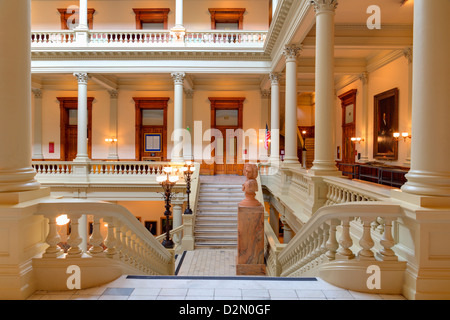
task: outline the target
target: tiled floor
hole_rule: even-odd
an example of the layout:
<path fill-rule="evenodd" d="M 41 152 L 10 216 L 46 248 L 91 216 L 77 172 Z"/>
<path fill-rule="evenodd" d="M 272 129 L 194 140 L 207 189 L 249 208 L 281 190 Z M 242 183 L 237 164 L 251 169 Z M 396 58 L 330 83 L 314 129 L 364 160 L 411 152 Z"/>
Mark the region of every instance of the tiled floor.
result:
<path fill-rule="evenodd" d="M 166 277 L 129 277 L 125 275 L 106 285 L 99 287 L 81 290 L 67 291 L 38 291 L 29 298 L 33 300 L 116 300 L 323 300 L 330 299 L 359 300 L 374 299 L 378 300 L 387 299 L 395 299 L 406 300 L 403 296 L 393 295 L 365 294 L 342 289 L 327 283 L 320 279 L 299 279 L 248 277 L 236 277 L 234 272 L 235 268 L 234 259 L 236 253 L 232 250 L 198 250 L 185 255 L 180 271 L 178 276 Z M 197 266 L 205 266 L 202 272 L 198 272 Z M 190 274 L 191 270 L 199 274 L 195 275 Z"/>

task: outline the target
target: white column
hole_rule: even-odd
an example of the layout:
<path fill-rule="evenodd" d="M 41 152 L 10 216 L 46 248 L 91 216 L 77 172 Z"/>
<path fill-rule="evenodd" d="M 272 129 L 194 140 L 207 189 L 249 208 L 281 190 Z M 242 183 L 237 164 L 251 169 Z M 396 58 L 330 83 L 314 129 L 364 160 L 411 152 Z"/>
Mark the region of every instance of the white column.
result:
<path fill-rule="evenodd" d="M 294 164 L 299 164 L 297 152 L 297 64 L 296 59 L 301 49 L 301 48 L 295 45 L 287 45 L 284 50 L 283 53 L 286 59 L 286 84 L 285 119 L 285 154 L 284 163 L 289 165 Z"/>
<path fill-rule="evenodd" d="M 42 149 L 43 151 L 42 140 L 42 89 L 34 89 L 32 90 L 34 97 L 34 107 L 33 136 L 32 159 L 37 160 L 44 159 Z"/>
<path fill-rule="evenodd" d="M 183 0 L 176 0 L 175 17 L 175 28 L 183 28 Z"/>
<path fill-rule="evenodd" d="M 316 95 L 315 130 L 315 159 L 311 170 L 314 175 L 321 175 L 336 174 L 337 170 L 334 154 L 335 144 L 335 94 L 334 71 L 334 23 L 335 11 L 337 4 L 337 0 L 314 0 L 313 3 L 316 14 L 316 66 L 315 85 Z"/>
<path fill-rule="evenodd" d="M 186 139 L 183 151 L 183 156 L 185 160 L 193 160 L 193 145 L 194 139 L 193 141 L 194 136 L 193 111 L 193 104 L 194 90 L 185 90 L 185 129 L 189 128 L 188 132 L 190 136 L 185 138 Z"/>
<path fill-rule="evenodd" d="M 110 121 L 109 125 L 110 137 L 107 138 L 118 139 L 118 90 L 109 90 L 110 98 Z M 109 153 L 107 159 L 112 160 L 119 160 L 118 153 L 118 141 L 111 141 L 109 148 Z"/>
<path fill-rule="evenodd" d="M 364 140 L 363 145 L 363 150 L 360 161 L 363 162 L 369 162 L 369 145 L 368 141 L 369 137 L 369 90 L 368 92 L 369 74 L 365 72 L 360 74 L 359 78 L 362 83 L 362 93 L 361 91 L 362 98 L 362 110 L 363 132 L 363 136 Z"/>
<path fill-rule="evenodd" d="M 30 0 L 16 1 L 2 1 L 0 12 L 0 27 L 2 31 L 0 38 L 0 148 L 0 192 L 18 192 L 39 189 L 40 185 L 34 178 L 36 173 L 31 164 L 31 47 Z"/>
<path fill-rule="evenodd" d="M 412 103 L 413 81 L 413 66 L 412 62 L 413 58 L 413 51 L 412 47 L 407 47 L 403 52 L 404 56 L 407 60 L 408 64 L 408 99 L 407 118 L 408 124 L 406 129 L 408 133 L 411 133 L 411 127 L 412 107 Z M 406 145 L 407 151 L 406 160 L 404 164 L 406 167 L 410 167 L 411 163 L 411 145 L 410 141 L 406 141 Z"/>
<path fill-rule="evenodd" d="M 88 0 L 80 0 L 79 3 L 79 24 L 77 28 L 78 29 L 88 29 L 88 3 L 87 5 Z"/>
<path fill-rule="evenodd" d="M 172 200 L 173 210 L 173 229 L 174 229 L 182 225 L 182 203 L 175 202 L 175 204 Z M 178 235 L 174 235 L 173 240 L 175 243 L 179 243 L 181 239 L 180 239 Z"/>
<path fill-rule="evenodd" d="M 413 71 L 412 122 L 411 159 L 411 168 L 407 176 L 408 182 L 401 188 L 405 192 L 421 195 L 436 196 L 450 196 L 450 172 L 449 168 L 450 150 L 448 146 L 450 139 L 450 129 L 449 125 L 450 113 L 449 103 L 450 99 L 450 92 L 449 88 L 450 80 L 450 41 L 448 41 L 450 22 L 448 15 L 450 11 L 450 0 L 415 0 L 414 7 Z"/>
<path fill-rule="evenodd" d="M 183 86 L 185 75 L 186 74 L 182 72 L 177 73 L 171 73 L 174 83 L 174 131 L 172 135 L 172 141 L 174 141 L 172 152 L 172 156 L 171 160 L 174 162 L 183 162 L 183 110 Z"/>
<path fill-rule="evenodd" d="M 270 73 L 269 77 L 271 82 L 271 129 L 271 150 L 270 159 L 272 164 L 278 165 L 280 158 L 280 146 L 279 142 L 280 120 L 279 99 L 280 101 L 279 92 L 279 82 L 281 75 L 280 73 Z"/>
<path fill-rule="evenodd" d="M 77 155 L 75 161 L 85 161 L 89 160 L 88 151 L 88 142 L 87 131 L 88 121 L 87 98 L 87 93 L 88 73 L 74 73 L 74 75 L 78 81 L 78 115 L 77 138 Z"/>

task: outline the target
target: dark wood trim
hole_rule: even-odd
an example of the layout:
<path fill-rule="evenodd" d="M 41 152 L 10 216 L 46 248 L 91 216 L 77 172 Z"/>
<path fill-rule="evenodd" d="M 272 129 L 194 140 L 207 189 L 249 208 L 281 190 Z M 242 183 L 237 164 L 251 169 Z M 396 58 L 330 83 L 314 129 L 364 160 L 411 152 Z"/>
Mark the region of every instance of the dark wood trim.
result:
<path fill-rule="evenodd" d="M 169 97 L 132 97 L 135 102 L 135 151 L 136 161 L 140 161 L 142 156 L 141 148 L 142 142 L 142 109 L 163 109 L 164 113 L 163 140 L 162 142 L 164 150 L 163 151 L 163 157 L 162 161 L 167 160 L 167 109 L 168 105 Z"/>
<path fill-rule="evenodd" d="M 352 143 L 350 139 L 356 135 L 356 101 L 357 89 L 352 89 L 338 96 L 341 101 L 342 127 L 342 160 L 347 154 L 346 146 L 350 146 L 350 159 L 346 159 L 348 163 L 354 163 L 355 155 L 355 151 L 356 149 L 354 143 Z M 346 115 L 346 107 L 353 104 L 353 119 L 351 123 L 345 123 Z M 351 137 L 347 136 L 347 135 L 343 133 L 349 131 L 351 132 Z"/>
<path fill-rule="evenodd" d="M 74 15 L 77 17 L 79 13 L 78 14 L 78 9 L 73 10 L 76 12 L 72 13 L 72 11 L 68 12 L 68 8 L 60 8 L 56 10 L 60 13 L 61 23 L 61 29 L 63 30 L 67 30 L 69 29 L 67 25 L 67 20 Z M 89 29 L 93 29 L 93 18 L 95 11 L 96 10 L 92 8 L 88 8 L 88 25 Z"/>
<path fill-rule="evenodd" d="M 243 17 L 246 10 L 245 8 L 208 8 L 211 16 L 211 29 L 214 30 L 216 29 L 216 23 L 238 23 L 239 30 L 243 30 Z"/>
<path fill-rule="evenodd" d="M 168 8 L 132 8 L 136 16 L 136 29 L 140 30 L 143 28 L 142 25 L 144 23 L 164 23 L 164 29 L 168 29 L 168 14 L 171 10 Z"/>
<path fill-rule="evenodd" d="M 68 124 L 68 109 L 78 109 L 78 97 L 57 97 L 57 99 L 60 103 L 60 158 L 62 161 L 66 161 L 66 152 L 65 148 L 66 144 L 66 127 Z M 92 109 L 94 97 L 87 97 L 88 121 L 87 127 L 88 133 L 88 155 L 91 159 L 92 151 Z"/>

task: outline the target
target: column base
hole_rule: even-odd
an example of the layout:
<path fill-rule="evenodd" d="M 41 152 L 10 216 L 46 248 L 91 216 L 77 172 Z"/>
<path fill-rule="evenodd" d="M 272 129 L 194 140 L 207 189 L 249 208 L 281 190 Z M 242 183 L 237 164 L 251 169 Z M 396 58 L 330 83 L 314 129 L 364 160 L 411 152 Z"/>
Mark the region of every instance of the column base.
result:
<path fill-rule="evenodd" d="M 36 172 L 34 168 L 30 167 L 12 171 L 0 171 L 0 192 L 21 192 L 33 190 L 36 190 L 40 188 L 40 184 L 35 178 Z"/>
<path fill-rule="evenodd" d="M 340 176 L 342 175 L 340 171 L 338 169 L 336 165 L 335 161 L 314 161 L 312 167 L 309 172 L 313 175 L 318 176 Z"/>
<path fill-rule="evenodd" d="M 450 197 L 431 196 L 414 194 L 406 192 L 403 192 L 403 190 L 393 189 L 395 190 L 391 190 L 391 198 L 397 199 L 417 206 L 429 208 L 450 208 Z"/>
<path fill-rule="evenodd" d="M 402 186 L 401 190 L 407 193 L 418 195 L 426 196 L 439 197 L 450 197 L 450 174 L 442 172 L 431 172 L 423 171 L 411 170 L 405 175 L 408 181 Z"/>

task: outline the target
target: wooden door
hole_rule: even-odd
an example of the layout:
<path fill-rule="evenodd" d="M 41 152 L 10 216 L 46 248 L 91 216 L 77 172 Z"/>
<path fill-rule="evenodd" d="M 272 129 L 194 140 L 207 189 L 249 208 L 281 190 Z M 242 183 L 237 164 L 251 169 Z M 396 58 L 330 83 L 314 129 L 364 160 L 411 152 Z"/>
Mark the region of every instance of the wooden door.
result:
<path fill-rule="evenodd" d="M 66 138 L 65 142 L 66 146 L 65 157 L 64 161 L 71 161 L 76 158 L 77 154 L 77 136 L 78 138 L 77 131 L 77 126 L 75 125 L 68 125 L 66 128 Z"/>
<path fill-rule="evenodd" d="M 356 96 L 357 90 L 353 89 L 339 96 L 341 101 L 342 113 L 342 163 L 346 163 L 351 164 L 355 163 L 355 142 L 351 140 L 352 137 L 356 137 L 356 126 L 355 122 L 356 116 Z"/>
<path fill-rule="evenodd" d="M 135 145 L 136 155 L 135 159 L 138 161 L 148 160 L 153 161 L 167 161 L 167 106 L 169 98 L 167 97 L 162 98 L 154 97 L 150 98 L 134 97 L 135 105 L 135 127 L 136 131 L 135 136 Z M 144 115 L 148 112 L 148 116 Z M 148 120 L 150 124 L 145 121 Z"/>
<path fill-rule="evenodd" d="M 77 152 L 77 138 L 78 136 L 77 119 L 76 115 L 69 116 L 70 112 L 78 109 L 78 97 L 56 97 L 60 103 L 60 159 L 63 161 L 71 161 L 76 158 Z M 87 134 L 88 142 L 87 140 L 88 154 L 89 158 L 91 158 L 92 152 L 92 115 L 93 97 L 88 97 L 87 100 L 88 117 L 87 130 Z"/>
<path fill-rule="evenodd" d="M 235 130 L 243 128 L 243 102 L 246 98 L 210 98 L 211 104 L 211 128 L 215 128 L 221 132 L 221 136 L 217 140 L 213 137 L 211 142 L 215 142 L 215 148 L 212 155 L 214 158 L 214 164 L 208 166 L 211 174 L 235 174 L 242 175 L 243 168 L 243 164 L 238 163 L 238 142 L 237 138 L 234 134 Z M 224 122 L 223 121 L 227 115 L 235 119 L 233 121 L 229 119 Z M 207 166 L 202 165 L 203 169 Z M 226 124 L 228 120 L 230 124 Z"/>

